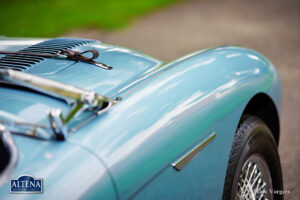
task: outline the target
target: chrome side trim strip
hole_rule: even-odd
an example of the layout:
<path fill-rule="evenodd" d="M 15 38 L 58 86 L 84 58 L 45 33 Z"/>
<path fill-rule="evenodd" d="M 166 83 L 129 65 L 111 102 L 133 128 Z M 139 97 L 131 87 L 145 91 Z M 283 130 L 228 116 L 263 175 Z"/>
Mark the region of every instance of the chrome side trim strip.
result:
<path fill-rule="evenodd" d="M 174 162 L 173 161 L 172 165 L 177 171 L 179 171 L 185 167 L 195 156 L 211 142 L 216 136 L 216 132 L 213 132 L 212 134 L 208 136 L 205 140 L 195 146 L 189 151 L 182 156 Z"/>

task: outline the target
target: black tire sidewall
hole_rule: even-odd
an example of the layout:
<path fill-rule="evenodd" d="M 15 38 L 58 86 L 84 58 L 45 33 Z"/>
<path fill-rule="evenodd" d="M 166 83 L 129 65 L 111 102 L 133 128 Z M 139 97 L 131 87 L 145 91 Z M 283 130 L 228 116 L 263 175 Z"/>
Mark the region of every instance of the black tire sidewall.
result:
<path fill-rule="evenodd" d="M 271 176 L 272 182 L 272 191 L 266 191 L 272 193 L 277 190 L 283 190 L 282 181 L 282 175 L 280 162 L 275 141 L 270 130 L 261 120 L 257 119 L 255 123 L 246 130 L 246 134 L 244 136 L 244 142 L 240 150 L 240 154 L 237 160 L 237 164 L 235 166 L 231 192 L 231 199 L 234 199 L 236 194 L 237 185 L 242 168 L 244 164 L 249 157 L 254 154 L 259 154 L 266 162 L 269 168 Z M 283 199 L 283 196 L 274 194 L 274 199 Z"/>

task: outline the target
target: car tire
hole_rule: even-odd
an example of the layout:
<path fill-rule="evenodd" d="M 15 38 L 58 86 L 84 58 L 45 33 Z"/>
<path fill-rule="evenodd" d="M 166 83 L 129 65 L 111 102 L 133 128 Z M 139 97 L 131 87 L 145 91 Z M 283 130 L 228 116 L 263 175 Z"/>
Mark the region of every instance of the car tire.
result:
<path fill-rule="evenodd" d="M 273 136 L 270 130 L 264 122 L 258 117 L 246 115 L 242 117 L 238 128 L 235 135 L 228 164 L 223 192 L 223 199 L 261 199 L 279 199 L 283 199 L 283 195 L 277 194 L 283 190 L 282 175 L 280 162 L 276 144 Z"/>

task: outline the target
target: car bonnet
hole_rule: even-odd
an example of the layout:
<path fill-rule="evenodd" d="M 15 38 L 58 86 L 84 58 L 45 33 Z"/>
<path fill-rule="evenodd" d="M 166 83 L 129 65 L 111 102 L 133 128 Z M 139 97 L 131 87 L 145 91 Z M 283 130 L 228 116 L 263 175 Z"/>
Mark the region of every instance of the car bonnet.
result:
<path fill-rule="evenodd" d="M 28 57 L 24 59 L 20 56 L 15 57 L 15 60 L 10 58 L 6 59 L 4 54 L 0 54 L 0 68 L 4 69 L 18 67 L 24 72 L 70 85 L 80 88 L 96 92 L 96 93 L 110 97 L 115 97 L 142 77 L 154 71 L 161 66 L 162 62 L 156 59 L 141 53 L 128 49 L 104 44 L 98 41 L 81 39 L 60 38 L 49 40 L 36 40 L 8 39 L 0 40 L 0 50 L 5 51 L 17 51 L 21 52 L 25 50 L 40 53 L 48 53 L 53 46 L 66 46 L 75 51 L 82 52 L 87 50 L 94 49 L 98 51 L 100 56 L 95 61 L 114 67 L 109 71 L 88 63 L 66 59 L 62 59 L 44 58 L 38 61 L 35 59 L 28 61 Z M 58 108 L 62 110 L 63 114 L 69 110 L 69 105 L 62 101 L 45 95 L 27 90 L 0 85 L 0 114 L 8 118 L 15 119 L 15 121 L 24 121 L 32 123 L 47 124 L 49 109 Z M 49 41 L 56 44 L 44 45 Z M 68 46 L 71 42 L 72 46 Z"/>

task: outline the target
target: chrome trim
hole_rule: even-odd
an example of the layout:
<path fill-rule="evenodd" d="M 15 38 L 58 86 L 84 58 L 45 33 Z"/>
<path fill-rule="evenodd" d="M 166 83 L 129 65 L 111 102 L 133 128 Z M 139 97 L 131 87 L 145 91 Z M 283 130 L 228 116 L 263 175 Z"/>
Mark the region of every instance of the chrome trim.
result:
<path fill-rule="evenodd" d="M 216 136 L 216 132 L 213 132 L 212 134 L 208 136 L 205 140 L 195 146 L 189 151 L 182 156 L 174 162 L 173 161 L 172 165 L 175 169 L 179 171 L 185 167 L 194 157 L 210 143 Z"/>
<path fill-rule="evenodd" d="M 13 139 L 10 132 L 6 129 L 6 127 L 0 124 L 0 140 L 2 141 L 9 151 L 10 155 L 10 159 L 8 165 L 0 175 L 0 186 L 1 186 L 5 183 L 12 173 L 16 166 L 18 158 L 18 151 Z"/>
<path fill-rule="evenodd" d="M 118 100 L 113 100 L 113 101 L 108 103 L 105 107 L 100 109 L 91 116 L 85 120 L 83 121 L 78 125 L 70 130 L 69 133 L 71 134 L 75 132 L 86 124 L 93 119 L 99 115 L 109 110 L 111 107 L 112 106 L 118 102 Z"/>
<path fill-rule="evenodd" d="M 67 126 L 74 117 L 82 112 L 87 110 L 92 111 L 97 115 L 98 115 L 106 111 L 113 105 L 117 103 L 121 98 L 111 99 L 105 96 L 100 95 L 92 91 L 90 91 L 79 88 L 73 86 L 37 76 L 23 72 L 19 72 L 11 69 L 7 69 L 5 70 L 0 70 L 0 83 L 3 82 L 17 85 L 28 88 L 58 98 L 63 98 L 68 102 L 72 102 L 72 107 L 64 117 L 59 109 L 54 109 L 50 111 L 48 116 L 50 121 L 50 125 L 52 130 L 54 134 L 49 136 L 43 137 L 41 138 L 47 139 L 51 138 L 58 139 L 64 139 L 68 134 L 68 130 Z M 36 129 L 34 128 L 38 126 L 31 126 L 33 129 L 29 129 L 28 135 L 39 137 L 37 136 L 41 135 L 41 129 Z M 5 119 L 5 123 L 12 124 L 16 121 L 10 122 Z M 78 129 L 74 128 L 72 132 Z"/>
<path fill-rule="evenodd" d="M 109 70 L 113 69 L 113 67 L 111 66 L 106 65 L 106 64 L 94 61 L 95 62 L 90 63 L 96 66 L 104 69 Z"/>
<path fill-rule="evenodd" d="M 61 111 L 60 109 L 52 109 L 49 114 L 49 116 L 50 124 L 54 134 L 56 135 L 56 139 L 58 139 L 58 140 L 66 138 L 68 133 L 66 127 L 65 125 L 64 127 L 64 122 Z"/>
<path fill-rule="evenodd" d="M 31 137 L 33 137 L 45 139 L 53 139 L 54 137 L 51 133 L 51 127 L 43 124 L 38 124 L 30 123 L 19 121 L 14 120 L 5 116 L 2 116 L 0 113 L 0 124 L 1 124 L 5 125 L 7 130 L 12 133 L 21 134 Z"/>
<path fill-rule="evenodd" d="M 57 96 L 70 98 L 77 101 L 93 106 L 101 106 L 103 101 L 107 102 L 111 101 L 110 98 L 100 95 L 99 95 L 94 92 L 78 88 L 71 85 L 66 84 L 62 83 L 52 80 L 33 75 L 23 72 L 21 72 L 9 69 L 4 70 L 0 70 L 0 79 L 12 83 L 26 87 L 52 96 Z"/>
<path fill-rule="evenodd" d="M 273 191 L 271 173 L 267 163 L 263 157 L 256 153 L 251 155 L 245 162 L 241 170 L 235 194 L 236 195 L 232 197 L 236 200 L 243 200 L 264 199 L 273 200 L 273 194 L 269 191 Z"/>

